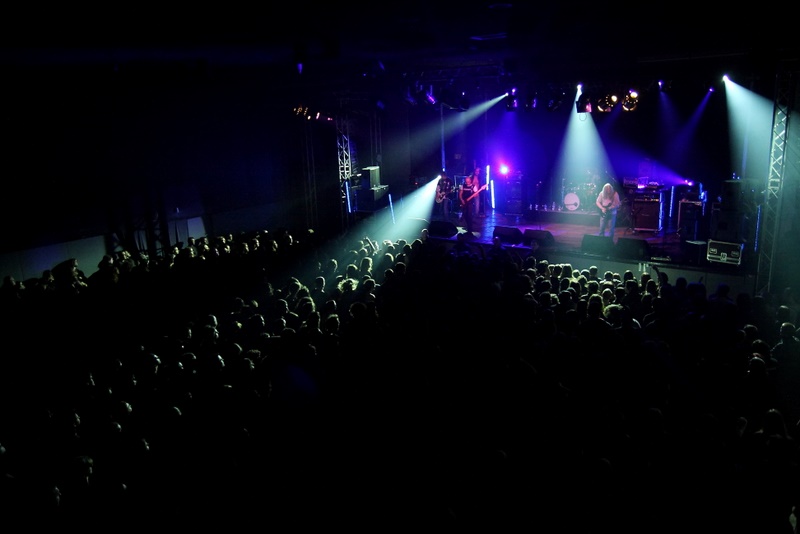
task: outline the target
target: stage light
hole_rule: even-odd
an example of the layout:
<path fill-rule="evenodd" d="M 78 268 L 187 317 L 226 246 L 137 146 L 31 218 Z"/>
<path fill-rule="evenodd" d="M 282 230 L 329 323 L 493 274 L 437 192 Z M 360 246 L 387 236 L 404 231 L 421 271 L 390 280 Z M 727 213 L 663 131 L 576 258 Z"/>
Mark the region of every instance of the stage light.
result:
<path fill-rule="evenodd" d="M 310 116 L 310 111 L 308 106 L 301 105 L 295 106 L 293 109 L 295 116 L 305 119 Z"/>
<path fill-rule="evenodd" d="M 616 94 L 610 93 L 600 97 L 597 102 L 596 107 L 597 112 L 610 112 L 618 102 L 618 98 Z"/>
<path fill-rule="evenodd" d="M 548 100 L 547 107 L 548 111 L 554 111 L 558 109 L 561 105 L 565 97 L 565 93 L 562 92 L 558 93 L 554 93 Z"/>
<path fill-rule="evenodd" d="M 509 92 L 506 93 L 506 107 L 507 111 L 516 111 L 520 106 L 520 102 L 518 97 L 516 88 L 512 88 Z"/>
<path fill-rule="evenodd" d="M 439 95 L 439 101 L 446 107 L 458 111 L 465 111 L 469 109 L 470 103 L 464 91 L 459 91 L 449 86 L 441 89 Z"/>
<path fill-rule="evenodd" d="M 658 82 L 658 86 L 659 92 L 669 92 L 672 90 L 673 86 L 673 81 L 671 80 L 659 80 Z"/>
<path fill-rule="evenodd" d="M 622 106 L 624 111 L 634 111 L 638 107 L 639 99 L 639 93 L 635 90 L 631 89 L 624 98 L 622 102 Z"/>
<path fill-rule="evenodd" d="M 578 97 L 576 104 L 576 109 L 577 113 L 592 113 L 592 104 L 590 95 L 585 93 L 581 93 Z"/>
<path fill-rule="evenodd" d="M 421 105 L 430 106 L 437 104 L 437 99 L 434 93 L 432 85 L 424 86 L 420 82 L 416 82 L 415 87 L 414 93 L 414 97 L 417 103 Z"/>
<path fill-rule="evenodd" d="M 301 119 L 309 121 L 313 120 L 322 121 L 331 121 L 333 120 L 332 116 L 328 114 L 301 104 L 292 108 L 295 116 Z"/>
<path fill-rule="evenodd" d="M 433 91 L 433 87 L 434 86 L 430 85 L 427 90 L 425 94 L 425 98 L 427 103 L 431 105 L 435 105 L 437 103 L 437 99 Z"/>
<path fill-rule="evenodd" d="M 405 102 L 411 106 L 415 106 L 418 104 L 417 100 L 413 94 L 412 93 L 410 88 L 411 87 L 407 88 L 406 94 L 404 98 Z"/>

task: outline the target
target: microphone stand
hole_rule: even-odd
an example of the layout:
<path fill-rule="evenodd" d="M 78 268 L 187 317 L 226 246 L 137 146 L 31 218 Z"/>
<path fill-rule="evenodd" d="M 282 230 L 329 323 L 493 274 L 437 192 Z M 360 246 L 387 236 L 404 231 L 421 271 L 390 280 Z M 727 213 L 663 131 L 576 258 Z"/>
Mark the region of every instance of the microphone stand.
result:
<path fill-rule="evenodd" d="M 629 214 L 629 225 L 628 230 L 634 235 L 638 234 L 635 228 L 636 215 L 637 216 L 639 210 L 638 210 L 631 206 Z"/>

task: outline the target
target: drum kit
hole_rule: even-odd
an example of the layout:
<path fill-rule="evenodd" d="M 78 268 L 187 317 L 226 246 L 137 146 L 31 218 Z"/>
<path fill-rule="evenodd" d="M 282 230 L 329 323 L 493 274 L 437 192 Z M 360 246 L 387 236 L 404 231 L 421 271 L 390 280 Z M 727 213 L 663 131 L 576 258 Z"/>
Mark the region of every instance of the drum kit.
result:
<path fill-rule="evenodd" d="M 587 210 L 591 210 L 595 203 L 595 199 L 598 194 L 595 183 L 587 182 L 588 183 L 575 184 L 570 187 L 563 200 L 563 205 L 566 210 L 571 211 L 575 211 L 579 209 Z"/>

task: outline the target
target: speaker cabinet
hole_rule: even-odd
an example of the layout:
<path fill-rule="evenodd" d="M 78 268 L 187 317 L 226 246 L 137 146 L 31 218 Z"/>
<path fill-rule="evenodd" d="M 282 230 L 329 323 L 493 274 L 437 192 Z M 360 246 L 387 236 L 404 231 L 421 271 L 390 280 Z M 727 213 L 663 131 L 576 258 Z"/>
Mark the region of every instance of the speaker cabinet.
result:
<path fill-rule="evenodd" d="M 744 235 L 743 228 L 746 215 L 742 212 L 734 210 L 716 209 L 711 212 L 710 237 L 714 240 L 728 242 L 738 242 L 743 240 Z"/>
<path fill-rule="evenodd" d="M 436 237 L 450 238 L 454 236 L 458 233 L 458 229 L 452 222 L 435 220 L 430 222 L 429 227 L 428 225 L 429 236 Z"/>
<path fill-rule="evenodd" d="M 610 256 L 612 252 L 614 243 L 612 236 L 598 236 L 590 234 L 587 234 L 583 236 L 581 247 L 582 253 L 603 256 Z"/>
<path fill-rule="evenodd" d="M 428 234 L 430 237 L 430 224 L 428 220 L 423 218 L 408 218 L 405 222 L 409 229 L 409 235 L 416 237 L 420 236 L 423 229 L 428 229 Z"/>
<path fill-rule="evenodd" d="M 632 214 L 634 225 L 634 230 L 641 231 L 660 231 L 661 227 L 660 213 L 661 203 L 657 201 L 645 200 L 634 200 L 632 208 Z"/>
<path fill-rule="evenodd" d="M 376 211 L 384 207 L 388 206 L 388 185 L 369 189 L 354 189 L 355 194 L 355 211 Z"/>
<path fill-rule="evenodd" d="M 527 246 L 532 246 L 534 242 L 541 248 L 553 247 L 555 244 L 555 239 L 551 232 L 543 230 L 526 229 L 523 235 L 523 244 Z"/>
<path fill-rule="evenodd" d="M 721 209 L 724 211 L 735 211 L 739 210 L 742 202 L 744 190 L 744 184 L 742 180 L 725 180 L 722 185 L 721 204 Z"/>
<path fill-rule="evenodd" d="M 700 240 L 684 240 L 681 245 L 681 249 L 685 256 L 687 264 L 698 265 L 703 265 L 707 260 L 707 242 Z"/>
<path fill-rule="evenodd" d="M 695 201 L 681 200 L 679 203 L 677 227 L 681 236 L 689 240 L 697 240 L 701 237 L 700 226 L 702 217 L 703 203 L 700 201 Z"/>
<path fill-rule="evenodd" d="M 646 240 L 642 239 L 624 238 L 620 237 L 617 241 L 614 252 L 617 258 L 624 259 L 649 260 L 651 255 L 650 256 L 649 244 Z"/>
<path fill-rule="evenodd" d="M 505 202 L 505 208 L 504 213 L 508 215 L 522 215 L 523 213 L 522 201 L 519 199 L 510 199 Z"/>
<path fill-rule="evenodd" d="M 379 166 L 371 166 L 362 168 L 361 175 L 361 184 L 363 189 L 376 188 L 381 185 L 380 168 Z"/>
<path fill-rule="evenodd" d="M 523 236 L 521 230 L 515 227 L 508 227 L 496 226 L 493 233 L 493 237 L 499 237 L 502 243 L 509 244 L 521 244 L 523 241 Z"/>
<path fill-rule="evenodd" d="M 506 200 L 510 201 L 513 200 L 523 200 L 522 186 L 521 181 L 511 180 L 506 183 L 505 189 L 504 187 L 505 192 Z"/>

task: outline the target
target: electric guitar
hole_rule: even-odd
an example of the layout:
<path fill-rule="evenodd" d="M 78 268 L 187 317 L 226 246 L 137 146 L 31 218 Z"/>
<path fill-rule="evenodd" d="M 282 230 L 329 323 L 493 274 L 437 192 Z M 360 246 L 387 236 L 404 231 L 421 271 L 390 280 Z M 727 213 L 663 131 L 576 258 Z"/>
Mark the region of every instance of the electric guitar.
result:
<path fill-rule="evenodd" d="M 444 201 L 453 191 L 453 182 L 447 178 L 442 177 L 437 186 L 437 190 L 436 194 L 435 201 L 438 204 Z"/>
<path fill-rule="evenodd" d="M 611 210 L 611 204 L 607 205 L 609 206 L 604 206 L 600 208 L 600 215 L 601 219 L 605 219 L 609 214 Z"/>
<path fill-rule="evenodd" d="M 488 188 L 488 184 L 486 184 L 482 186 L 464 201 L 462 201 L 462 205 L 463 205 L 469 202 L 473 199 L 482 191 Z"/>

